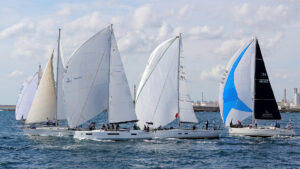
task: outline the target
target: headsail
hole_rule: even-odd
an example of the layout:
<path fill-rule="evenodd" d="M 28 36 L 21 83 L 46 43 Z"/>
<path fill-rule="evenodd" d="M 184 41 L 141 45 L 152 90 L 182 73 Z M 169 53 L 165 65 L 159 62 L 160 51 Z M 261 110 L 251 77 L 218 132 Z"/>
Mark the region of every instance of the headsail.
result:
<path fill-rule="evenodd" d="M 275 97 L 271 86 L 265 66 L 261 52 L 259 44 L 257 39 L 256 38 L 255 51 L 255 78 L 254 87 L 255 91 L 254 100 L 254 117 L 255 119 L 268 120 L 280 120 L 281 118 L 280 112 L 279 112 Z"/>
<path fill-rule="evenodd" d="M 133 121 L 137 121 L 136 113 L 135 112 L 132 98 L 123 66 L 123 64 L 118 49 L 116 40 L 112 29 L 111 36 L 111 41 L 110 64 L 110 68 L 109 89 L 109 93 L 110 97 L 109 100 L 108 119 L 109 123 L 120 123 Z"/>
<path fill-rule="evenodd" d="M 236 53 L 232 58 L 228 64 L 225 71 L 223 79 L 220 86 L 219 96 L 219 100 L 220 112 L 225 125 L 229 126 L 230 122 L 236 123 L 239 119 L 241 121 L 248 117 L 252 115 L 253 109 L 253 66 L 251 66 L 253 61 L 253 55 L 255 50 L 253 40 L 251 40 Z"/>
<path fill-rule="evenodd" d="M 160 44 L 151 54 L 149 59 L 138 89 L 136 99 L 136 110 L 139 121 L 138 124 L 141 127 L 150 122 L 153 123 L 153 127 L 164 126 L 175 120 L 178 112 L 181 122 L 197 122 L 197 120 L 192 109 L 192 104 L 189 99 L 189 96 L 187 92 L 185 77 L 181 65 L 180 56 L 181 42 L 180 37 L 174 37 Z"/>
<path fill-rule="evenodd" d="M 27 118 L 25 122 L 26 123 L 36 123 L 45 122 L 47 119 L 52 120 L 55 118 L 56 110 L 56 93 L 55 89 L 52 60 L 53 60 L 53 52 L 48 62 L 39 84 L 35 95 Z"/>
<path fill-rule="evenodd" d="M 107 27 L 96 34 L 88 40 L 71 56 L 66 67 L 66 72 L 64 75 L 63 90 L 64 88 L 64 108 L 67 118 L 69 127 L 76 127 L 84 123 L 94 117 L 108 108 L 109 88 L 109 66 L 110 44 L 110 40 L 111 34 L 110 27 Z"/>
<path fill-rule="evenodd" d="M 62 51 L 61 41 L 60 39 L 60 35 L 61 29 L 59 29 L 58 47 L 57 52 L 57 71 L 56 88 L 56 93 L 57 97 L 56 102 L 57 109 L 56 107 L 57 115 L 57 120 L 65 120 L 66 118 L 66 116 L 63 109 L 63 87 L 62 89 L 63 81 L 63 76 L 65 68 L 64 59 Z"/>
<path fill-rule="evenodd" d="M 16 120 L 24 120 L 26 119 L 29 112 L 38 86 L 38 82 L 39 72 L 36 73 L 28 78 L 22 85 L 18 98 L 18 102 L 17 100 L 15 115 L 16 115 Z"/>

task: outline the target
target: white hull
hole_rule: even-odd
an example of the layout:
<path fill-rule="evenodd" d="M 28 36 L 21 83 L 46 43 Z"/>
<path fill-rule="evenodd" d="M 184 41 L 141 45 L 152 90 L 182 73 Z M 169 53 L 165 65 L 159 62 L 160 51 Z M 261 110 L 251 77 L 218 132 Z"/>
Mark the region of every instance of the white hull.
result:
<path fill-rule="evenodd" d="M 294 130 L 293 129 L 289 129 L 270 127 L 264 127 L 254 128 L 245 127 L 241 128 L 229 128 L 229 134 L 232 135 L 242 136 L 259 137 L 265 137 L 282 136 L 294 136 L 295 134 Z"/>
<path fill-rule="evenodd" d="M 212 139 L 219 138 L 220 132 L 219 134 L 219 130 L 210 130 L 198 129 L 194 130 L 190 129 L 172 129 L 168 130 L 158 130 L 154 132 L 153 133 L 154 138 L 170 138 L 189 139 Z"/>
<path fill-rule="evenodd" d="M 101 130 L 97 129 L 99 130 L 85 131 L 75 131 L 74 134 L 74 138 L 77 139 L 81 139 L 100 140 L 124 140 L 143 139 L 152 139 L 152 132 L 148 132 L 140 130 L 113 130 L 109 131 Z"/>
<path fill-rule="evenodd" d="M 35 129 L 29 128 L 23 128 L 23 131 L 25 135 L 30 136 L 47 136 L 64 137 L 72 137 L 74 134 L 74 130 L 68 130 L 68 128 L 64 127 L 36 127 Z"/>

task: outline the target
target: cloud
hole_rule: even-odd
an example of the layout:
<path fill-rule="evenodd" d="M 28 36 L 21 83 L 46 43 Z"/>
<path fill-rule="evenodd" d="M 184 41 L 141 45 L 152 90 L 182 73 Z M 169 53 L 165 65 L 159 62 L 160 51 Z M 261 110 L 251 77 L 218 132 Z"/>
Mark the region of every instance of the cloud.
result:
<path fill-rule="evenodd" d="M 34 28 L 34 24 L 29 20 L 24 20 L 20 22 L 13 25 L 9 27 L 8 27 L 0 32 L 0 39 L 8 38 L 8 37 L 16 35 L 23 32 L 23 33 L 29 30 L 32 30 Z"/>
<path fill-rule="evenodd" d="M 203 80 L 219 81 L 220 81 L 222 73 L 224 72 L 225 68 L 225 67 L 221 65 L 218 65 L 212 68 L 210 69 L 212 70 L 203 70 L 200 75 L 200 79 Z"/>
<path fill-rule="evenodd" d="M 204 26 L 197 26 L 190 29 L 189 34 L 190 38 L 193 39 L 211 39 L 219 37 L 222 33 L 224 28 L 225 27 L 221 26 L 218 28 L 212 28 L 206 25 Z"/>
<path fill-rule="evenodd" d="M 233 55 L 235 51 L 236 51 L 240 48 L 244 41 L 245 40 L 241 40 L 231 39 L 232 40 L 227 40 L 223 42 L 220 46 L 221 47 L 216 48 L 214 51 L 214 53 L 220 55 L 224 56 L 228 56 L 229 57 Z"/>
<path fill-rule="evenodd" d="M 245 3 L 239 6 L 234 6 L 232 9 L 232 14 L 235 21 L 243 23 L 249 26 L 273 26 L 274 23 L 281 23 L 281 22 L 286 20 L 288 11 L 288 7 L 283 5 L 271 6 L 261 5 L 257 7 L 258 6 L 252 6 L 250 7 L 248 3 Z"/>
<path fill-rule="evenodd" d="M 277 32 L 279 33 L 275 33 L 277 34 L 269 39 L 268 40 L 266 46 L 268 48 L 272 48 L 282 39 L 283 35 L 283 33 L 281 32 Z"/>
<path fill-rule="evenodd" d="M 13 77 L 22 76 L 23 74 L 23 72 L 19 70 L 16 70 L 12 71 L 9 75 L 8 73 L 8 77 L 12 78 Z"/>
<path fill-rule="evenodd" d="M 161 20 L 156 14 L 155 16 L 155 12 L 152 8 L 152 5 L 148 4 L 147 4 L 135 10 L 133 18 L 134 18 L 134 22 L 133 23 L 136 29 L 142 29 L 146 27 L 146 26 L 153 27 L 157 27 L 161 25 Z"/>
<path fill-rule="evenodd" d="M 178 18 L 180 18 L 184 16 L 190 9 L 191 11 L 191 6 L 189 5 L 185 5 L 184 7 L 179 10 L 178 14 Z"/>

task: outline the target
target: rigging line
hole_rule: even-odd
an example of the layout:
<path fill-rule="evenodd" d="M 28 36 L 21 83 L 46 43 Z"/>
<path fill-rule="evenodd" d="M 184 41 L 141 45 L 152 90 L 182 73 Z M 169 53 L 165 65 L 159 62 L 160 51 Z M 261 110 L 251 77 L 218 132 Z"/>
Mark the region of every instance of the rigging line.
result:
<path fill-rule="evenodd" d="M 171 71 L 172 67 L 173 66 L 171 66 L 168 71 L 167 77 L 165 79 L 162 90 L 160 93 L 159 99 L 156 105 L 156 107 L 153 114 L 151 121 L 152 122 L 157 112 L 157 109 L 160 102 L 161 97 L 165 88 L 167 80 Z M 174 59 L 175 61 L 178 59 Z M 175 64 L 170 64 L 173 65 Z"/>
<path fill-rule="evenodd" d="M 161 60 L 165 54 L 166 52 L 169 48 L 174 42 L 177 38 L 176 36 L 167 48 L 166 48 L 160 57 L 157 63 L 154 68 L 153 68 L 151 72 L 147 78 L 142 86 L 140 91 L 139 92 L 137 96 L 136 101 L 137 102 L 141 92 L 142 92 L 142 91 L 148 80 L 154 71 Z"/>
<path fill-rule="evenodd" d="M 106 53 L 106 52 L 104 52 L 103 52 L 102 56 L 100 60 L 100 61 L 97 66 L 97 70 L 94 76 L 90 89 L 86 98 L 84 102 L 84 106 L 83 106 L 81 111 L 80 113 L 80 117 L 85 120 L 87 119 L 83 116 L 83 112 L 86 107 L 88 99 L 92 90 L 92 88 L 94 85 L 96 78 L 97 75 L 99 71 L 100 67 L 100 66 L 102 63 L 104 56 Z M 108 49 L 108 44 L 105 49 L 105 51 L 106 51 L 107 47 Z M 76 124 L 78 124 L 78 123 L 80 119 L 79 118 Z M 73 116 L 75 114 L 72 114 L 72 118 Z"/>

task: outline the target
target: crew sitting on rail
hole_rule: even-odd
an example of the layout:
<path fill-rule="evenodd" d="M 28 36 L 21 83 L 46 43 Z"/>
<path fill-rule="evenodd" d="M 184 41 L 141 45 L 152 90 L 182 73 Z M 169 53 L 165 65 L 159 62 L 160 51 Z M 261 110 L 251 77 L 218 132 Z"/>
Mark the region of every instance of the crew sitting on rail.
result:
<path fill-rule="evenodd" d="M 106 130 L 106 127 L 104 123 L 101 128 L 102 130 Z"/>
<path fill-rule="evenodd" d="M 89 124 L 89 130 L 95 130 L 96 128 L 96 124 L 97 123 L 93 122 Z"/>
<path fill-rule="evenodd" d="M 208 130 L 208 127 L 209 123 L 207 119 L 205 126 L 205 129 Z"/>
<path fill-rule="evenodd" d="M 196 130 L 196 126 L 194 125 L 193 124 L 192 130 Z"/>
<path fill-rule="evenodd" d="M 119 130 L 120 128 L 119 124 L 116 125 L 116 130 Z"/>
<path fill-rule="evenodd" d="M 136 127 L 136 123 L 135 125 L 134 123 L 133 130 L 138 130 L 137 125 Z"/>
<path fill-rule="evenodd" d="M 275 128 L 280 128 L 280 125 L 276 120 L 275 124 Z"/>
<path fill-rule="evenodd" d="M 50 124 L 50 122 L 47 116 L 46 125 L 49 126 Z"/>

